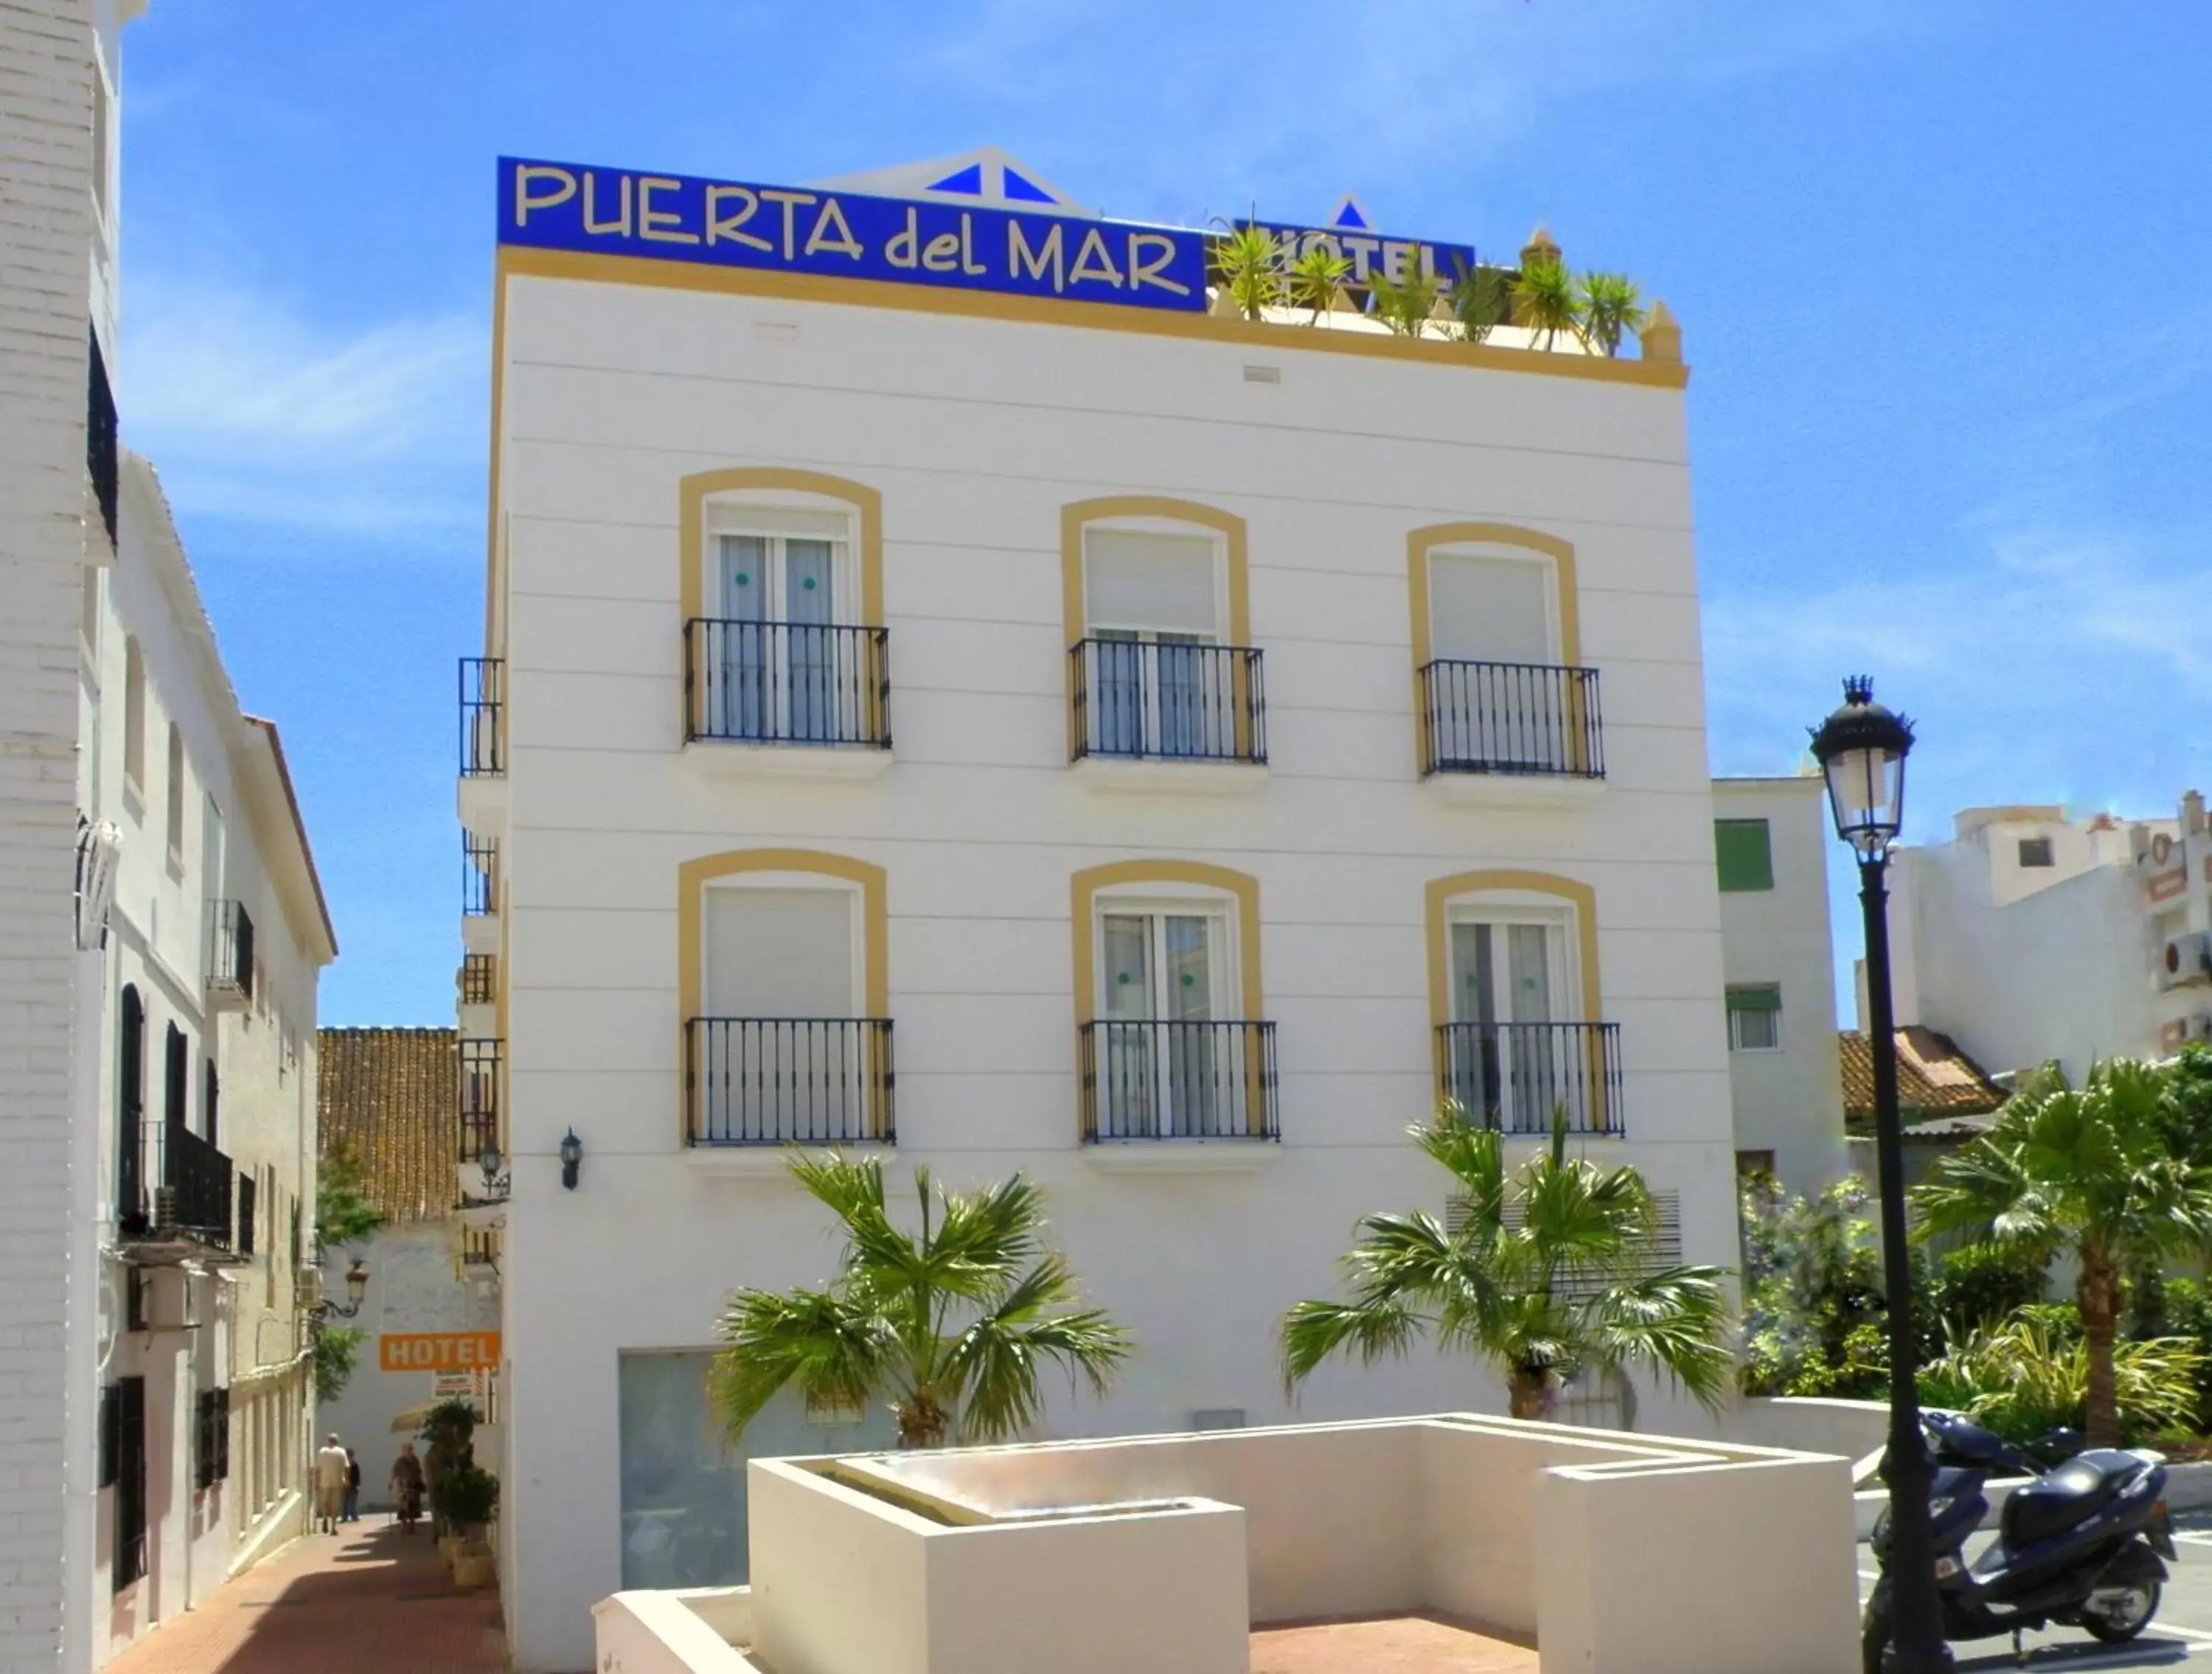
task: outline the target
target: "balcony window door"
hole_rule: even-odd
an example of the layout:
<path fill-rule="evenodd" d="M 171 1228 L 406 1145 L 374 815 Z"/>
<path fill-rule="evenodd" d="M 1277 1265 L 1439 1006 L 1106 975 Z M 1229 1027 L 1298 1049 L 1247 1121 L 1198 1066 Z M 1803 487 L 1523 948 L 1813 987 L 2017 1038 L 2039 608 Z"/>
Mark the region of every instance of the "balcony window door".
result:
<path fill-rule="evenodd" d="M 1570 960 L 1565 916 L 1530 910 L 1527 916 L 1482 916 L 1455 919 L 1449 927 L 1453 1022 L 1460 1026 L 1450 1031 L 1450 1091 L 1472 1117 L 1494 1122 L 1509 1132 L 1544 1133 L 1574 1077 L 1565 1055 L 1579 1049 L 1571 1031 L 1552 1026 L 1577 1020 L 1568 982 Z"/>
<path fill-rule="evenodd" d="M 1504 770 L 1558 771 L 1569 765 L 1565 691 L 1553 673 L 1562 661 L 1554 570 L 1542 559 L 1434 552 L 1429 561 L 1431 656 L 1440 667 L 1431 671 L 1430 695 L 1436 757 L 1440 762 Z"/>
<path fill-rule="evenodd" d="M 860 687 L 857 670 L 839 667 L 855 654 L 835 627 L 854 615 L 846 606 L 853 587 L 841 518 L 830 514 L 789 513 L 747 518 L 763 526 L 750 533 L 720 533 L 716 538 L 714 588 L 724 627 L 708 676 L 715 685 L 709 709 L 723 737 L 824 743 L 855 735 Z"/>
<path fill-rule="evenodd" d="M 1086 533 L 1085 545 L 1085 620 L 1096 648 L 1091 719 L 1092 747 L 1103 755 L 1188 757 L 1226 754 L 1224 729 L 1233 727 L 1236 710 L 1227 662 L 1196 648 L 1221 643 L 1218 548 L 1212 537 L 1115 529 L 1095 529 Z"/>
<path fill-rule="evenodd" d="M 705 894 L 703 1014 L 693 1049 L 693 1072 L 698 1085 L 696 1136 L 707 1142 L 769 1142 L 793 1140 L 860 1140 L 873 1136 L 870 1092 L 878 1079 L 870 1072 L 874 1038 L 862 1025 L 860 898 L 857 892 L 836 888 L 742 885 L 709 888 Z"/>
<path fill-rule="evenodd" d="M 1242 1074 L 1236 1063 L 1217 1063 L 1216 1031 L 1194 1026 L 1234 1016 L 1225 916 L 1195 904 L 1153 906 L 1116 902 L 1102 911 L 1098 944 L 1102 951 L 1104 1038 L 1098 1064 L 1103 1122 L 1108 1134 L 1126 1137 L 1193 1137 L 1218 1135 L 1237 1090 L 1222 1078 Z"/>

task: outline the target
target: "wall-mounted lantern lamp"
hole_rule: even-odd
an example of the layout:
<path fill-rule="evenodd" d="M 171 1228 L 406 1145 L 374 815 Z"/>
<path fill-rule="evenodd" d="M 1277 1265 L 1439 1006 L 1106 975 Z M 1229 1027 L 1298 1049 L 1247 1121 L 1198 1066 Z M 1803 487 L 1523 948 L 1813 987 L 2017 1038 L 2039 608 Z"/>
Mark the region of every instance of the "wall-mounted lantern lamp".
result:
<path fill-rule="evenodd" d="M 483 1202 L 489 1203 L 501 1201 L 508 1195 L 509 1182 L 503 1172 L 505 1160 L 495 1142 L 487 1141 L 480 1152 L 477 1160 L 483 1184 Z"/>
<path fill-rule="evenodd" d="M 307 1311 L 318 1319 L 331 1315 L 349 1318 L 357 1316 L 363 1304 L 369 1273 L 364 1263 L 356 1257 L 351 1261 L 344 1277 L 348 1300 L 343 1304 L 319 1298 Z"/>
<path fill-rule="evenodd" d="M 568 1131 L 558 1147 L 562 1169 L 562 1183 L 565 1189 L 574 1190 L 578 1185 L 583 1147 L 572 1126 Z"/>

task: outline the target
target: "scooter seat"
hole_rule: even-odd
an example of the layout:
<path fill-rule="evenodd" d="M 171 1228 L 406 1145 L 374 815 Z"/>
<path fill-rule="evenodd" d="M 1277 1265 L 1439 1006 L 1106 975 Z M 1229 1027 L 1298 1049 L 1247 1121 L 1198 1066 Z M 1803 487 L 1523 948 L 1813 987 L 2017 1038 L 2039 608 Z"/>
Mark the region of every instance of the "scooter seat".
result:
<path fill-rule="evenodd" d="M 2061 1533 L 2099 1513 L 2144 1466 L 2142 1460 L 2130 1454 L 2109 1450 L 2099 1450 L 2081 1455 L 2010 1495 L 2001 1516 L 2001 1532 L 2006 1547 L 2014 1550 Z"/>

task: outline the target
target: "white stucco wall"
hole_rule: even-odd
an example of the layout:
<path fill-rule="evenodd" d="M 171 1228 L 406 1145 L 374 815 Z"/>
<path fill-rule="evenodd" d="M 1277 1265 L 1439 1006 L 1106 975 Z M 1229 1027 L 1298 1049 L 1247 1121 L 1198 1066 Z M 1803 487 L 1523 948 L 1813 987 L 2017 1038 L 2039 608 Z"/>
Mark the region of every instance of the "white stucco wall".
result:
<path fill-rule="evenodd" d="M 2055 1057 L 2077 1081 L 2095 1057 L 2158 1056 L 2161 999 L 2152 974 L 2154 921 L 2144 911 L 2135 872 L 2126 863 L 2094 866 L 1999 905 L 1990 844 L 2014 854 L 2013 831 L 1994 825 L 1955 843 L 1896 851 L 1890 915 L 1893 958 L 1910 975 L 1897 990 L 1899 1024 L 1919 1023 L 1951 1036 L 1968 1056 L 1990 1074 L 2026 1070 Z"/>
<path fill-rule="evenodd" d="M 1779 984 L 1783 1003 L 1780 1049 L 1773 1051 L 1731 1051 L 1729 1059 L 1737 1150 L 1773 1152 L 1778 1179 L 1793 1193 L 1814 1193 L 1838 1178 L 1844 1169 L 1842 1095 L 1838 1060 L 1836 995 L 1826 880 L 1827 851 L 1832 842 L 1822 780 L 1817 777 L 1716 779 L 1713 785 L 1716 819 L 1761 819 L 1768 824 L 1774 886 L 1770 891 L 1726 891 L 1718 894 L 1724 978 L 1729 985 Z"/>
<path fill-rule="evenodd" d="M 711 1178 L 678 1144 L 677 872 L 685 860 L 752 846 L 818 848 L 885 867 L 901 1156 L 960 1184 L 1027 1169 L 1047 1186 L 1054 1227 L 1092 1297 L 1129 1323 L 1142 1348 L 1106 1403 L 1053 1398 L 1046 1434 L 1182 1427 L 1197 1408 L 1242 1407 L 1255 1423 L 1286 1418 L 1272 1330 L 1290 1302 L 1328 1292 L 1359 1214 L 1443 1201 L 1443 1183 L 1401 1138 L 1433 1100 L 1423 892 L 1430 880 L 1491 867 L 1556 874 L 1595 889 L 1603 1019 L 1621 1026 L 1629 1141 L 1592 1145 L 1680 1195 L 1689 1260 L 1735 1261 L 1729 1089 L 1682 397 L 1666 389 L 1306 350 L 1295 330 L 1265 349 L 1072 327 L 516 277 L 504 308 L 497 522 L 507 563 L 493 634 L 509 662 L 505 997 L 514 1199 L 507 1236 L 507 1350 L 513 1364 L 507 1604 L 521 1667 L 559 1670 L 590 1660 L 588 1602 L 619 1586 L 616 1355 L 625 1348 L 704 1346 L 729 1287 L 820 1281 L 830 1269 L 825 1218 L 781 1180 Z M 678 480 L 686 473 L 744 463 L 834 472 L 881 491 L 896 761 L 872 784 L 718 779 L 681 757 Z M 1156 855 L 1215 862 L 1257 878 L 1267 1014 L 1279 1025 L 1282 1141 L 1247 1172 L 1109 1174 L 1079 1144 L 1068 880 L 1084 866 Z M 1182 496 L 1247 520 L 1253 640 L 1265 653 L 1270 772 L 1249 796 L 1101 795 L 1067 768 L 1059 508 L 1109 492 Z M 1601 671 L 1607 782 L 1585 807 L 1451 807 L 1418 779 L 1410 701 L 1407 533 L 1448 520 L 1510 521 L 1575 545 L 1583 662 Z M 1497 1403 L 1494 1376 L 1425 1357 L 1315 1379 L 1304 1409 L 1324 1416 Z M 561 1190 L 554 1149 L 572 1125 L 586 1147 L 580 1189 Z M 1279 385 L 1247 382 L 1246 362 L 1279 366 Z M 1653 1395 L 1650 1421 L 1695 1423 Z"/>

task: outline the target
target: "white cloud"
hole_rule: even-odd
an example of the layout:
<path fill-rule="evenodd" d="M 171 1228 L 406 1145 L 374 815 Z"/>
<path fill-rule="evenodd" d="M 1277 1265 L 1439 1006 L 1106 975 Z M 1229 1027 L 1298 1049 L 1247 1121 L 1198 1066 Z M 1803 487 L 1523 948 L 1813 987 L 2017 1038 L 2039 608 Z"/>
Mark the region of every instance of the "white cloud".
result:
<path fill-rule="evenodd" d="M 156 461 L 179 511 L 251 523 L 422 538 L 480 522 L 485 338 L 479 325 L 453 316 L 403 319 L 345 332 L 312 323 L 278 301 L 243 292 L 142 279 L 133 285 L 118 382 L 126 441 Z"/>

